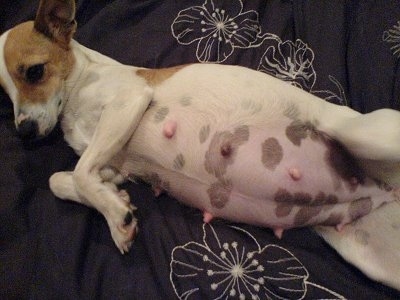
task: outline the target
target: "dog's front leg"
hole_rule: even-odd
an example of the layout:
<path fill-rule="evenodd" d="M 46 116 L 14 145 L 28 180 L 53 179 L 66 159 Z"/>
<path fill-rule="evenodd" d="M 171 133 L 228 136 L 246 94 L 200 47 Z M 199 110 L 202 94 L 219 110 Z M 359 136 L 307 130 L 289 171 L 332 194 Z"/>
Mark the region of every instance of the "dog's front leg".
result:
<path fill-rule="evenodd" d="M 113 240 L 121 252 L 124 253 L 128 251 L 136 232 L 136 221 L 133 216 L 132 207 L 124 194 L 117 191 L 107 184 L 103 182 L 100 172 L 105 165 L 118 153 L 127 142 L 136 128 L 149 104 L 152 98 L 152 89 L 145 87 L 142 92 L 136 91 L 132 91 L 118 92 L 114 100 L 104 107 L 93 137 L 78 163 L 73 173 L 72 178 L 78 196 L 87 204 L 97 209 L 106 219 L 110 229 Z"/>

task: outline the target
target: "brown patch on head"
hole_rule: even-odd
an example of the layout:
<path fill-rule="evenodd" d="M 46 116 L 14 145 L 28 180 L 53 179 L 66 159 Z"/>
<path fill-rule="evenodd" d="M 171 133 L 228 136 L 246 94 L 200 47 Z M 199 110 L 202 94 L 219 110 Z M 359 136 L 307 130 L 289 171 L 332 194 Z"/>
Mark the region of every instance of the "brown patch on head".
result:
<path fill-rule="evenodd" d="M 233 164 L 238 148 L 243 144 L 248 141 L 249 137 L 249 130 L 248 126 L 242 126 L 235 129 L 233 134 L 229 131 L 219 132 L 215 133 L 210 143 L 209 148 L 205 155 L 205 168 L 207 172 L 213 174 L 217 177 L 221 177 L 226 171 L 228 165 Z"/>
<path fill-rule="evenodd" d="M 232 183 L 228 180 L 221 180 L 211 185 L 207 192 L 209 196 L 210 200 L 212 206 L 219 209 L 223 208 L 229 200 L 232 189 Z"/>
<path fill-rule="evenodd" d="M 271 170 L 275 170 L 275 169 L 279 164 L 283 158 L 283 149 L 279 142 L 276 138 L 269 138 L 263 142 L 261 146 L 261 160 L 263 164 L 267 169 Z"/>
<path fill-rule="evenodd" d="M 167 68 L 155 69 L 140 69 L 136 71 L 136 75 L 137 75 L 145 79 L 147 83 L 151 86 L 156 86 L 160 84 L 171 77 L 176 73 L 186 67 L 190 65 L 191 64 L 188 64 L 184 65 Z"/>
<path fill-rule="evenodd" d="M 70 73 L 74 63 L 74 59 L 73 54 L 69 47 L 53 41 L 36 30 L 33 22 L 26 22 L 15 27 L 10 31 L 4 47 L 4 57 L 8 71 L 19 93 L 19 97 L 18 101 L 21 103 L 37 103 L 44 102 L 51 98 L 61 89 L 63 80 L 65 80 Z M 43 65 L 43 74 L 39 79 L 32 82 L 27 75 L 30 68 L 39 65 Z"/>
<path fill-rule="evenodd" d="M 371 212 L 373 203 L 372 202 L 371 197 L 365 197 L 357 199 L 351 202 L 349 206 L 349 215 L 351 219 L 351 220 L 355 220 L 368 214 Z"/>

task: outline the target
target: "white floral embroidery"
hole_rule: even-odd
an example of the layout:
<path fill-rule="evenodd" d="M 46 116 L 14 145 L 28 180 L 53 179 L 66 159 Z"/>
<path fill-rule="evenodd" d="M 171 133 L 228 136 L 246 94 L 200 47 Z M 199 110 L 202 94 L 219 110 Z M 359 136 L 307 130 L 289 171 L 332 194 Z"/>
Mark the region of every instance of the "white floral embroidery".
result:
<path fill-rule="evenodd" d="M 399 22 L 398 20 L 397 25 L 392 25 L 394 26 L 390 29 L 386 31 L 384 31 L 383 36 L 383 41 L 384 41 L 394 45 L 390 47 L 394 55 L 398 55 L 396 56 L 400 57 L 400 20 Z"/>
<path fill-rule="evenodd" d="M 212 0 L 206 0 L 202 6 L 193 6 L 179 12 L 171 27 L 173 35 L 180 44 L 187 45 L 197 42 L 197 48 L 196 55 L 199 62 L 223 62 L 232 54 L 235 48 L 248 48 L 256 41 L 261 30 L 260 29 L 258 18 L 258 13 L 252 10 L 243 12 L 243 4 L 241 0 L 233 0 L 228 9 L 224 9 L 216 5 L 217 2 Z"/>
<path fill-rule="evenodd" d="M 268 47 L 261 60 L 258 70 L 274 76 L 282 80 L 291 82 L 294 85 L 307 90 L 312 90 L 316 80 L 316 73 L 313 66 L 314 56 L 314 52 L 302 40 L 298 39 L 294 42 L 288 40 L 283 42 L 279 41 L 277 46 L 272 46 Z"/>
<path fill-rule="evenodd" d="M 307 295 L 308 287 L 317 288 L 330 299 L 345 299 L 344 297 L 330 290 L 309 281 L 309 273 L 302 263 L 288 250 L 277 245 L 269 245 L 262 247 L 255 238 L 248 231 L 236 226 L 227 227 L 238 231 L 243 238 L 236 241 L 222 241 L 213 225 L 203 224 L 203 244 L 193 241 L 181 246 L 177 246 L 172 250 L 170 277 L 174 290 L 179 299 L 186 299 L 195 298 L 204 293 L 211 295 L 213 299 L 225 299 L 229 298 L 240 299 L 304 299 Z"/>
<path fill-rule="evenodd" d="M 347 105 L 347 101 L 344 90 L 339 81 L 334 76 L 329 76 L 329 80 L 334 84 L 339 91 L 339 96 L 330 90 L 314 90 L 314 86 L 316 82 L 317 75 L 313 65 L 315 56 L 313 50 L 305 43 L 302 40 L 298 39 L 294 42 L 289 40 L 283 41 L 276 39 L 277 44 L 267 48 L 260 61 L 258 68 L 259 71 L 267 73 L 280 79 L 289 82 L 293 85 L 303 89 L 309 92 L 317 95 L 327 101 L 343 105 Z"/>
<path fill-rule="evenodd" d="M 289 40 L 283 41 L 276 35 L 271 33 L 262 33 L 258 14 L 255 10 L 243 11 L 243 0 L 232 0 L 227 6 L 217 0 L 206 0 L 202 6 L 192 6 L 179 12 L 171 26 L 172 34 L 181 45 L 189 45 L 197 42 L 196 57 L 199 62 L 207 62 L 222 63 L 231 56 L 235 49 L 242 49 L 257 48 L 269 41 L 273 43 L 263 54 L 259 64 L 258 70 L 274 76 L 317 95 L 328 101 L 343 105 L 347 105 L 344 89 L 336 78 L 329 76 L 330 81 L 334 83 L 335 87 L 339 90 L 339 95 L 329 90 L 315 91 L 314 87 L 317 77 L 313 64 L 314 60 L 314 53 L 310 47 L 299 38 L 294 42 Z"/>

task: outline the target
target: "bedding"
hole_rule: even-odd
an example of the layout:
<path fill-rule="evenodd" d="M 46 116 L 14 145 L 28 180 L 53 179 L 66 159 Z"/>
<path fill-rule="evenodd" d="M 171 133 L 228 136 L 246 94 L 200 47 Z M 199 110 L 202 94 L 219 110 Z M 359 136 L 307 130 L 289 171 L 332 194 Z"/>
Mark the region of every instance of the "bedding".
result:
<path fill-rule="evenodd" d="M 370 280 L 346 262 L 310 228 L 288 230 L 279 241 L 271 230 L 219 220 L 204 225 L 200 211 L 182 205 L 167 195 L 155 197 L 148 185 L 137 181 L 124 184 L 136 206 L 140 230 L 129 254 L 121 255 L 112 240 L 106 222 L 100 214 L 90 208 L 55 198 L 49 189 L 48 178 L 56 171 L 73 169 L 78 158 L 63 140 L 61 131 L 57 129 L 46 139 L 35 143 L 19 140 L 14 127 L 12 106 L 4 91 L 0 90 L 0 299 L 289 299 L 400 299 L 400 292 Z M 333 103 L 349 106 L 363 113 L 384 107 L 400 109 L 399 57 L 400 53 L 400 3 L 396 0 L 375 1 L 239 0 L 222 1 L 216 0 L 181 1 L 165 0 L 78 0 L 77 8 L 78 29 L 75 37 L 82 44 L 127 64 L 151 68 L 159 68 L 194 62 L 242 65 L 276 76 Z M 0 2 L 0 33 L 23 21 L 34 18 L 39 1 L 15 0 Z"/>

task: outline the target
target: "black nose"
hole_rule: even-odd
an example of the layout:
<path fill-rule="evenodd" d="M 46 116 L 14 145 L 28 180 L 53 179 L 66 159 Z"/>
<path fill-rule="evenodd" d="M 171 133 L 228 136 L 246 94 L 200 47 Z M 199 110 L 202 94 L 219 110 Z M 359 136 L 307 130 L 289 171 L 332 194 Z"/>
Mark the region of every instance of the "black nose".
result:
<path fill-rule="evenodd" d="M 23 120 L 19 125 L 17 130 L 20 137 L 26 139 L 31 139 L 36 138 L 36 137 L 38 133 L 38 125 L 36 121 L 34 121 L 27 119 L 28 120 Z"/>

